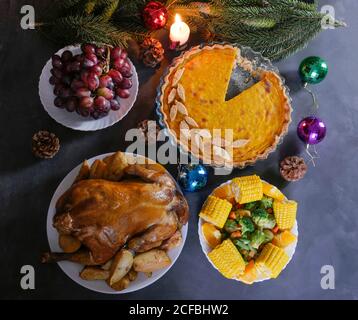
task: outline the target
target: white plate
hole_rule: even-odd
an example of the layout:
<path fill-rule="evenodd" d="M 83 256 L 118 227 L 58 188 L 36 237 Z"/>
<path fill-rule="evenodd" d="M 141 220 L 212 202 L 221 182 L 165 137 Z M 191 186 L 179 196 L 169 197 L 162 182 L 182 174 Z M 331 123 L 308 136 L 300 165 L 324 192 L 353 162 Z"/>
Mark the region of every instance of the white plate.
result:
<path fill-rule="evenodd" d="M 54 105 L 55 96 L 53 92 L 54 87 L 48 82 L 51 75 L 52 64 L 51 59 L 49 59 L 43 69 L 40 77 L 39 86 L 39 94 L 42 105 L 49 115 L 57 122 L 65 126 L 76 130 L 89 131 L 99 130 L 111 126 L 124 118 L 133 106 L 137 97 L 138 89 L 138 78 L 136 70 L 132 62 L 128 59 L 131 65 L 133 73 L 132 79 L 133 85 L 129 90 L 131 95 L 126 99 L 121 99 L 121 108 L 116 111 L 111 110 L 107 116 L 96 120 L 90 117 L 86 118 L 79 115 L 75 112 L 69 112 L 64 109 L 58 108 Z M 68 46 L 55 53 L 61 55 L 63 51 L 70 50 L 74 55 L 81 53 L 80 46 Z"/>
<path fill-rule="evenodd" d="M 172 266 L 179 256 L 183 248 L 187 235 L 188 227 L 188 223 L 182 227 L 181 231 L 183 240 L 180 246 L 169 251 L 168 254 L 172 261 L 172 262 L 168 267 L 155 271 L 149 279 L 144 273 L 138 273 L 138 277 L 135 281 L 131 282 L 129 287 L 122 291 L 116 291 L 109 287 L 106 282 L 101 280 L 89 281 L 84 280 L 79 277 L 79 272 L 82 270 L 83 266 L 79 264 L 67 261 L 59 262 L 58 264 L 65 274 L 82 286 L 91 290 L 109 294 L 120 294 L 127 293 L 139 290 L 153 283 L 163 276 Z M 70 171 L 58 186 L 51 200 L 47 217 L 47 234 L 50 248 L 52 252 L 60 252 L 62 251 L 58 244 L 58 238 L 59 236 L 57 230 L 52 225 L 53 217 L 56 211 L 55 208 L 56 203 L 59 198 L 72 184 L 79 171 L 82 164 L 80 164 Z M 88 160 L 90 165 L 97 159 L 101 159 L 114 153 L 107 153 L 92 158 Z M 130 153 L 126 153 L 127 158 L 134 159 L 141 157 Z"/>
<path fill-rule="evenodd" d="M 208 256 L 208 253 L 213 250 L 211 249 L 207 243 L 203 234 L 201 230 L 202 230 L 202 226 L 205 221 L 199 217 L 198 226 L 198 231 L 201 247 L 207 259 L 214 268 L 217 269 L 213 263 L 211 261 Z M 288 263 L 284 266 L 284 270 L 288 264 L 291 260 L 295 252 L 297 244 L 298 238 L 298 228 L 297 219 L 292 229 L 290 230 L 297 238 L 295 242 L 284 248 L 284 250 L 289 257 Z M 261 272 L 261 275 L 258 271 L 258 276 L 254 283 L 256 282 L 260 282 L 271 279 L 273 279 L 269 277 L 265 277 Z M 218 188 L 226 184 L 232 183 L 230 179 L 229 181 L 225 182 L 215 189 L 214 189 L 212 193 Z M 235 278 L 232 280 L 235 280 L 244 283 L 240 280 Z"/>

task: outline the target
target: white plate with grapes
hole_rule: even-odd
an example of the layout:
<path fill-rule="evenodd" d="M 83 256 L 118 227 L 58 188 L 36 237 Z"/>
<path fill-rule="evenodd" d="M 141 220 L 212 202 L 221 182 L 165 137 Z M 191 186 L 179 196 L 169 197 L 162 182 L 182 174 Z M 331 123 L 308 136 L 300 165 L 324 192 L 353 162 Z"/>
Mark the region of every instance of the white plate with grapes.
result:
<path fill-rule="evenodd" d="M 68 46 L 56 52 L 43 68 L 39 83 L 39 93 L 42 104 L 49 115 L 57 122 L 72 129 L 84 131 L 92 131 L 109 127 L 125 117 L 133 106 L 138 92 L 138 78 L 135 67 L 128 57 L 127 52 L 123 49 L 106 45 L 84 44 L 80 46 Z"/>

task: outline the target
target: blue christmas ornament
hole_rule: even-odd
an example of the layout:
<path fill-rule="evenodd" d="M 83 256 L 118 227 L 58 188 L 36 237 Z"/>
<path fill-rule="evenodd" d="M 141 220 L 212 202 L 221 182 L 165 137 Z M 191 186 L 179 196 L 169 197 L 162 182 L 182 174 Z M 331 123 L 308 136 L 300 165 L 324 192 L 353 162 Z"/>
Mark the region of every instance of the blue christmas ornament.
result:
<path fill-rule="evenodd" d="M 207 183 L 208 178 L 208 174 L 207 170 L 203 165 L 197 164 L 191 164 L 187 165 L 180 165 L 179 170 L 178 176 L 178 180 L 184 191 L 188 191 L 190 192 L 197 191 L 204 187 Z"/>

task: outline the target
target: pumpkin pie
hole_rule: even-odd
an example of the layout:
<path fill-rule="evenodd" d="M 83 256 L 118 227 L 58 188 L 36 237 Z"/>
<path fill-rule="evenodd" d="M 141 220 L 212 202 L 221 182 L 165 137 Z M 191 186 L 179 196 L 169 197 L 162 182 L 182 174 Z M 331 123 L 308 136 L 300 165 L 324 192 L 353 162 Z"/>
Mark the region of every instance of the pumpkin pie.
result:
<path fill-rule="evenodd" d="M 291 109 L 288 96 L 280 77 L 274 72 L 254 68 L 249 60 L 241 56 L 240 49 L 231 45 L 222 45 L 217 44 L 201 48 L 196 47 L 185 53 L 175 61 L 165 77 L 161 88 L 160 107 L 164 122 L 173 138 L 182 146 L 184 150 L 191 153 L 198 158 L 214 165 L 229 163 L 236 167 L 243 167 L 254 162 L 259 159 L 264 159 L 274 150 L 280 139 L 287 132 L 291 117 Z M 233 98 L 226 100 L 227 93 L 232 72 L 236 64 L 258 77 L 256 83 Z"/>

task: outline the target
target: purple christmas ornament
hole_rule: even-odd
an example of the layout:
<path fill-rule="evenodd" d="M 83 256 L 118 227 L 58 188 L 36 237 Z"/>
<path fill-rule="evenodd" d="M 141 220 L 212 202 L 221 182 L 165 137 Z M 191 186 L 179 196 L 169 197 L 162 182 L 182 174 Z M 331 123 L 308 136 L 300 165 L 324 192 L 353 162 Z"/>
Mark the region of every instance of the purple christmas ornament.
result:
<path fill-rule="evenodd" d="M 309 145 L 313 145 L 317 144 L 323 140 L 326 134 L 326 126 L 324 122 L 320 119 L 317 117 L 313 116 L 309 116 L 301 120 L 297 128 L 297 133 L 300 139 L 304 142 Z"/>

